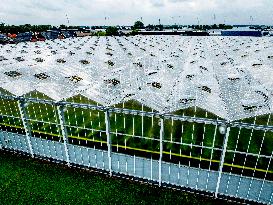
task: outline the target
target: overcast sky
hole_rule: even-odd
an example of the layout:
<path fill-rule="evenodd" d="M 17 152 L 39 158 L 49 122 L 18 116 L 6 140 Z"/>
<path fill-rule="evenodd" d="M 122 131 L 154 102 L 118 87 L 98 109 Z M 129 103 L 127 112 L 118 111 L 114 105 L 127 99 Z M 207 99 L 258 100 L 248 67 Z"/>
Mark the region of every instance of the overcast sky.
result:
<path fill-rule="evenodd" d="M 54 25 L 67 24 L 66 14 L 68 17 L 71 25 L 131 25 L 137 20 L 143 19 L 144 24 L 157 24 L 160 17 L 162 24 L 198 24 L 198 18 L 200 24 L 224 23 L 229 24 L 268 24 L 273 25 L 273 0 L 1 0 L 0 13 L 0 22 L 4 22 L 8 24 L 50 24 Z"/>

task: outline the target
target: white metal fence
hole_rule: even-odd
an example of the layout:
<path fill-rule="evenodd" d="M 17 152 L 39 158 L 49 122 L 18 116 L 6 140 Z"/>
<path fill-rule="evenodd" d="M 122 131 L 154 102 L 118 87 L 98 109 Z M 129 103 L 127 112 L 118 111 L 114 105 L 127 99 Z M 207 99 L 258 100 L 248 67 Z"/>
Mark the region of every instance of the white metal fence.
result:
<path fill-rule="evenodd" d="M 118 173 L 150 180 L 161 185 L 161 183 L 190 188 L 196 190 L 212 193 L 217 197 L 223 195 L 255 201 L 267 204 L 273 204 L 273 165 L 272 160 L 273 156 L 273 126 L 271 115 L 263 116 L 240 122 L 228 122 L 218 118 L 196 108 L 176 114 L 162 114 L 148 110 L 142 105 L 135 109 L 128 109 L 124 104 L 120 107 L 107 107 L 76 102 L 56 102 L 34 98 L 29 98 L 6 96 L 0 96 L 0 148 L 8 149 L 28 153 L 33 157 L 38 156 L 50 158 L 66 162 L 68 166 L 75 164 L 107 171 L 110 175 Z"/>

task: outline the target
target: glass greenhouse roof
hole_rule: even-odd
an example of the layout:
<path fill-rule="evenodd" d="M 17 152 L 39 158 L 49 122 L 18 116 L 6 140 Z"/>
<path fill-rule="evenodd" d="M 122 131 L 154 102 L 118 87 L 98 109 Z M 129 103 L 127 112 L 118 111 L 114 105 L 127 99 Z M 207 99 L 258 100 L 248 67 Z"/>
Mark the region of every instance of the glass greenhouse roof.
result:
<path fill-rule="evenodd" d="M 232 121 L 248 117 L 271 113 L 273 108 L 273 38 L 233 37 L 193 37 L 171 36 L 136 36 L 132 37 L 89 37 L 49 41 L 43 42 L 2 45 L 0 51 L 0 87 L 17 96 L 21 96 L 32 91 L 38 91 L 57 101 L 64 100 L 70 97 L 80 94 L 105 106 L 109 106 L 130 100 L 135 100 L 157 111 L 166 113 L 190 107 L 197 106 L 228 120 Z"/>

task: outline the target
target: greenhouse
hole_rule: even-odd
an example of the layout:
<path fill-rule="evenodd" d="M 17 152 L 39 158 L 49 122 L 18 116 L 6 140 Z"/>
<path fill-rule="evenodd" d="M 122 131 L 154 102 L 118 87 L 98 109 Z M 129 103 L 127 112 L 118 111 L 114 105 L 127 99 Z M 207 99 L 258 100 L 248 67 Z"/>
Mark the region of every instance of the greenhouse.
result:
<path fill-rule="evenodd" d="M 137 180 L 144 180 L 162 186 L 170 186 L 181 187 L 217 197 L 229 197 L 269 204 L 273 204 L 273 123 L 272 115 L 273 105 L 273 38 L 237 37 L 144 36 L 131 36 L 129 37 L 88 37 L 37 42 L 2 45 L 0 51 L 0 148 L 28 154 L 33 157 L 50 159 L 65 163 L 69 166 L 78 166 L 98 170 L 107 174 L 123 176 Z"/>

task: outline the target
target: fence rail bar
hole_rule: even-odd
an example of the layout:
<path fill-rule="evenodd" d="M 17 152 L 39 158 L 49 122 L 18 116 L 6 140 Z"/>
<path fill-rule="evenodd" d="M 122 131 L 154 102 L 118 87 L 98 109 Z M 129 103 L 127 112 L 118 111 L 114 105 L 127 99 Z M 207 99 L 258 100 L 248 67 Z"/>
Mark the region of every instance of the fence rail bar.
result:
<path fill-rule="evenodd" d="M 225 156 L 227 148 L 228 141 L 230 129 L 230 127 L 228 127 L 227 126 L 226 131 L 224 139 L 223 149 L 221 155 L 220 165 L 218 174 L 218 178 L 216 186 L 215 197 L 217 198 L 219 191 L 220 185 L 222 174 L 224 164 Z"/>
<path fill-rule="evenodd" d="M 155 112 L 150 112 L 138 110 L 134 110 L 122 108 L 111 108 L 104 106 L 93 105 L 87 104 L 69 102 L 65 102 L 63 101 L 57 102 L 50 100 L 31 98 L 18 97 L 14 96 L 0 95 L 0 98 L 8 100 L 22 100 L 26 102 L 41 103 L 53 105 L 62 105 L 69 106 L 75 108 L 81 108 L 97 110 L 106 112 L 104 111 L 109 110 L 107 111 L 111 113 L 112 112 L 117 113 L 137 115 L 141 115 L 149 117 L 158 117 L 156 118 L 164 117 L 164 119 L 170 119 L 191 122 L 193 122 L 201 124 L 222 125 L 229 124 L 230 127 L 235 127 L 249 129 L 268 131 L 273 132 L 273 126 L 271 125 L 260 125 L 248 123 L 238 122 L 228 122 L 227 120 L 211 119 L 204 118 L 198 117 L 185 116 L 170 114 Z"/>
<path fill-rule="evenodd" d="M 27 142 L 30 153 L 33 159 L 34 155 L 33 148 L 31 142 L 30 137 L 31 139 L 31 129 L 28 123 L 27 118 L 27 114 L 25 108 L 27 106 L 26 102 L 22 100 L 18 100 L 17 103 L 18 101 L 18 106 L 21 118 L 24 128 L 26 135 Z"/>
<path fill-rule="evenodd" d="M 204 148 L 213 150 L 222 151 L 222 148 L 219 148 L 211 146 L 212 147 L 198 145 L 194 145 L 187 143 L 173 142 L 166 140 L 163 139 L 163 142 L 171 143 L 176 144 L 182 145 L 195 147 L 200 148 Z M 263 158 L 267 158 L 269 159 L 273 157 L 265 155 L 260 154 L 260 155 L 252 153 L 243 152 L 239 151 L 229 150 L 227 148 L 226 152 L 229 153 L 234 153 L 252 156 Z M 107 143 L 107 142 L 99 140 L 95 140 L 88 138 L 69 135 L 68 137 L 71 138 L 79 139 L 87 141 L 99 142 L 103 143 Z M 102 133 L 106 132 L 105 130 L 93 129 L 85 127 L 80 127 L 69 125 L 65 125 L 65 127 L 70 128 L 81 128 L 86 130 L 102 132 Z M 151 138 L 134 135 L 127 134 L 116 132 L 111 132 L 109 133 L 114 135 L 117 134 L 127 136 L 138 138 L 148 139 L 149 140 Z M 57 134 L 56 134 L 44 132 L 40 130 L 33 130 L 32 128 L 32 132 L 36 133 L 49 135 L 52 136 L 61 137 Z M 2 125 L 8 127 L 16 128 L 20 129 L 24 129 L 23 127 L 19 126 L 10 125 L 6 123 L 0 123 L 0 125 Z M 60 124 L 58 123 L 50 123 L 51 124 L 60 126 Z M 154 141 L 160 141 L 160 139 L 154 139 Z M 177 155 L 174 153 L 172 153 L 172 155 Z M 127 146 L 128 150 L 129 149 L 131 148 Z M 39 122 L 43 122 L 45 121 L 41 121 Z M 146 150 L 147 152 L 150 150 Z M 45 123 L 49 123 L 50 122 L 47 122 Z M 121 145 L 118 146 L 122 147 Z M 180 155 L 178 156 L 183 156 L 181 155 Z M 1 119 L 1 115 L 0 117 Z"/>
<path fill-rule="evenodd" d="M 162 164 L 163 150 L 163 146 L 164 130 L 164 121 L 162 117 L 160 120 L 160 149 L 159 164 L 159 186 L 161 186 L 162 182 Z"/>
<path fill-rule="evenodd" d="M 112 158 L 111 160 L 112 146 L 111 138 L 110 127 L 110 116 L 108 111 L 106 109 L 105 114 L 105 118 L 106 130 L 107 140 L 108 154 L 108 158 L 109 168 L 110 176 L 112 176 Z"/>
<path fill-rule="evenodd" d="M 57 107 L 58 114 L 61 130 L 63 140 L 64 144 L 65 155 L 66 157 L 66 161 L 68 165 L 69 167 L 70 165 L 70 161 L 68 149 L 67 145 L 68 143 L 68 139 L 67 130 L 65 126 L 64 108 L 64 107 L 59 105 Z"/>

